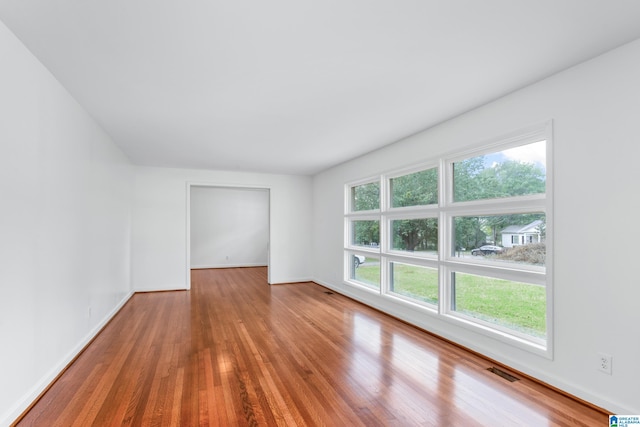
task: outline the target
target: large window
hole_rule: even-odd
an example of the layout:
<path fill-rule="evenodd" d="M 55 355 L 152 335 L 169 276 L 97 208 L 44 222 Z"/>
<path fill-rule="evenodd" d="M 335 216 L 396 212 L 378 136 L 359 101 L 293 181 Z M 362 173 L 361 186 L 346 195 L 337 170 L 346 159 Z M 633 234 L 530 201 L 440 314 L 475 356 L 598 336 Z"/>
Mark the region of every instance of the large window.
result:
<path fill-rule="evenodd" d="M 345 282 L 421 308 L 427 313 L 546 355 L 550 355 L 551 311 L 551 278 L 547 271 L 550 266 L 551 231 L 550 160 L 550 124 L 545 124 L 466 152 L 444 157 L 414 168 L 383 175 L 346 186 L 348 196 L 345 217 Z"/>

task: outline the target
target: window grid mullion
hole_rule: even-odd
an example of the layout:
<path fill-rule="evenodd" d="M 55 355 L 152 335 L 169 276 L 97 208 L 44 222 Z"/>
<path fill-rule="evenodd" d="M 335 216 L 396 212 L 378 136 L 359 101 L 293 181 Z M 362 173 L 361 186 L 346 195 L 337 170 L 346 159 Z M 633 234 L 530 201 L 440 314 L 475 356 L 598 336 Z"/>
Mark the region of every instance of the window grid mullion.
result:
<path fill-rule="evenodd" d="M 550 173 L 546 178 L 546 193 L 491 199 L 481 199 L 458 202 L 454 202 L 454 164 L 474 157 L 540 141 L 546 141 L 548 167 L 551 163 L 549 123 L 544 133 L 535 129 L 522 137 L 512 136 L 504 143 L 485 144 L 482 148 L 459 153 L 454 157 L 442 157 L 437 162 L 437 204 L 393 208 L 391 180 L 429 169 L 416 167 L 379 175 L 380 195 L 379 210 L 363 211 L 354 211 L 350 207 L 345 214 L 346 222 L 351 235 L 354 220 L 379 220 L 380 238 L 378 249 L 354 246 L 349 235 L 345 250 L 376 254 L 380 261 L 380 294 L 391 296 L 391 274 L 390 263 L 401 263 L 438 269 L 438 294 L 437 315 L 447 317 L 466 318 L 465 314 L 454 310 L 455 297 L 452 277 L 456 273 L 476 275 L 535 285 L 547 285 L 546 268 L 528 264 L 507 263 L 488 259 L 456 258 L 454 250 L 456 243 L 454 217 L 484 217 L 542 213 L 550 231 L 552 219 L 548 217 L 551 208 L 550 191 Z M 437 256 L 415 255 L 394 249 L 393 220 L 429 219 L 437 217 L 438 224 L 437 239 Z M 492 327 L 499 331 L 509 331 L 504 326 L 468 318 L 470 322 Z M 549 310 L 551 303 L 547 294 L 547 320 L 551 317 Z M 553 335 L 548 330 L 545 350 L 550 348 L 549 338 Z M 349 194 L 348 200 L 349 206 L 354 202 Z M 539 344 L 541 340 L 532 338 L 532 342 Z M 518 336 L 523 336 L 519 331 L 511 331 Z M 359 183 L 374 182 L 374 178 Z M 493 238 L 498 234 L 496 225 Z M 488 242 L 490 236 L 486 234 Z"/>

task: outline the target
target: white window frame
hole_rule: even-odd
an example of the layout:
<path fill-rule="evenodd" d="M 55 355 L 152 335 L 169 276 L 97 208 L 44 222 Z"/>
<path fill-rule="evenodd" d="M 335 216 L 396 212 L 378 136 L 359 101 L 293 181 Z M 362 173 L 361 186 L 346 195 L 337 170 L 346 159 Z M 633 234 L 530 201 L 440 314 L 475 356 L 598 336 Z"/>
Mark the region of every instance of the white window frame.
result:
<path fill-rule="evenodd" d="M 356 181 L 345 185 L 345 283 L 378 293 L 381 298 L 386 298 L 424 310 L 426 314 L 436 316 L 440 319 L 491 337 L 550 359 L 553 355 L 553 218 L 552 211 L 553 191 L 552 121 L 547 121 L 506 135 L 476 144 L 468 150 L 460 151 L 420 164 Z M 546 286 L 546 339 L 539 339 L 512 329 L 470 317 L 451 309 L 451 276 L 454 272 L 492 277 L 513 281 Z M 546 142 L 546 193 L 497 199 L 489 199 L 458 202 L 453 201 L 453 163 L 463 160 L 545 140 Z M 518 213 L 544 213 L 546 217 L 546 265 L 542 266 L 504 263 L 483 259 L 455 258 L 453 232 L 453 218 L 460 216 L 486 216 Z M 439 269 L 439 294 L 437 307 L 390 291 L 390 261 Z M 392 250 L 391 220 L 417 219 L 438 218 L 438 256 L 418 255 Z M 391 208 L 391 179 L 429 169 L 438 167 L 438 204 Z M 380 291 L 351 279 L 351 267 L 349 263 L 353 254 L 370 255 L 380 259 Z M 351 188 L 373 182 L 380 182 L 380 209 L 365 211 L 352 211 L 351 200 Z M 376 249 L 351 244 L 351 227 L 354 220 L 378 220 L 380 225 L 380 242 Z"/>
<path fill-rule="evenodd" d="M 381 219 L 381 211 L 380 206 L 383 199 L 383 186 L 378 175 L 350 183 L 345 186 L 345 219 L 344 228 L 345 232 L 344 237 L 344 280 L 348 283 L 369 291 L 376 292 L 380 292 L 368 284 L 351 279 L 351 273 L 353 268 L 352 259 L 352 255 L 360 255 L 378 258 L 382 269 L 381 244 L 379 240 L 377 247 L 371 247 L 356 245 L 352 244 L 351 239 L 354 221 L 365 220 L 372 220 L 379 221 L 380 233 L 380 240 L 382 240 L 383 225 Z M 379 183 L 380 187 L 380 197 L 378 209 L 357 211 L 354 210 L 352 196 L 352 188 L 371 183 Z M 380 285 L 380 289 L 383 287 L 381 274 Z"/>

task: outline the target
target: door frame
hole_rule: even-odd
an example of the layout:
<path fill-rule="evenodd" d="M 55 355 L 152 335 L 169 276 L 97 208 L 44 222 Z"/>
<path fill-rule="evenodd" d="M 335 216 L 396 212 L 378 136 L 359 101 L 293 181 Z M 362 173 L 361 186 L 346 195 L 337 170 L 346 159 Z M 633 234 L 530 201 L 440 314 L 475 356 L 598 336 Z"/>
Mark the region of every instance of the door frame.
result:
<path fill-rule="evenodd" d="M 268 192 L 268 210 L 267 208 L 268 222 L 267 263 L 267 282 L 271 285 L 271 258 L 270 254 L 271 242 L 271 230 L 272 226 L 271 219 L 272 218 L 271 211 L 271 188 L 268 186 L 244 185 L 237 185 L 221 184 L 197 182 L 187 182 L 186 185 L 186 270 L 185 274 L 186 280 L 186 289 L 191 289 L 191 191 L 192 187 L 205 187 L 225 189 L 261 190 Z"/>

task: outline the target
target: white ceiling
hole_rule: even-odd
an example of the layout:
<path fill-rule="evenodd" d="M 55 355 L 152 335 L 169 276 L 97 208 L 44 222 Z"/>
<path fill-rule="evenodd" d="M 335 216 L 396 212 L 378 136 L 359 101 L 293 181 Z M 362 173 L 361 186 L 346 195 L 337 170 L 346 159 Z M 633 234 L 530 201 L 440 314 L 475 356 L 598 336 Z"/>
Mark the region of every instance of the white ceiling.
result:
<path fill-rule="evenodd" d="M 603 52 L 640 37 L 640 0 L 268 0 L 0 0 L 0 18 L 95 118 L 135 163 L 145 165 L 251 171 L 310 175 L 408 136 Z"/>

